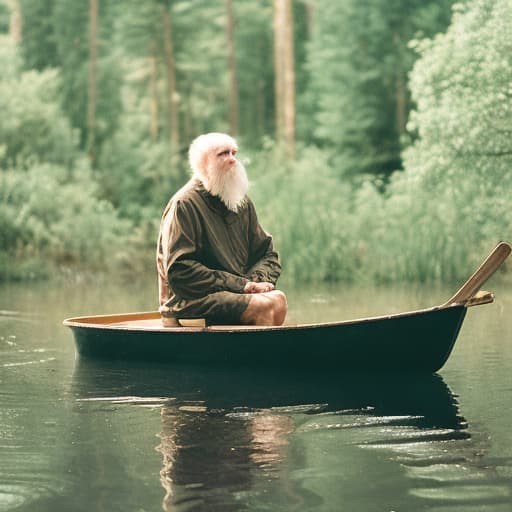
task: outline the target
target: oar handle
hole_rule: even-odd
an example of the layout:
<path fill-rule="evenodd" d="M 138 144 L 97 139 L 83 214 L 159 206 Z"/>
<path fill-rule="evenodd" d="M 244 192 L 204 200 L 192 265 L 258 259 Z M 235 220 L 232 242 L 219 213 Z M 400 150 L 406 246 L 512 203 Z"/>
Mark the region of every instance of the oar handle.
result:
<path fill-rule="evenodd" d="M 465 304 L 473 298 L 475 294 L 479 291 L 482 285 L 490 278 L 506 259 L 512 251 L 512 247 L 506 242 L 500 242 L 484 261 L 463 285 L 442 307 L 448 306 L 452 304 Z"/>

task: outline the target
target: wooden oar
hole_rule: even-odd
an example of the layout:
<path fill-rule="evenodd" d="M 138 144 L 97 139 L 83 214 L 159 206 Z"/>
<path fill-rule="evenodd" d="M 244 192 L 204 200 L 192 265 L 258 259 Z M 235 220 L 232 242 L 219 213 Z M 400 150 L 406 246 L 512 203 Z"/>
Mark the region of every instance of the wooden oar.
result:
<path fill-rule="evenodd" d="M 484 303 L 484 300 L 470 302 L 475 296 L 482 286 L 495 272 L 506 259 L 512 251 L 512 247 L 507 242 L 500 242 L 496 247 L 478 268 L 455 294 L 444 304 L 440 307 L 446 307 L 453 304 L 466 304 L 471 305 L 480 303 Z"/>

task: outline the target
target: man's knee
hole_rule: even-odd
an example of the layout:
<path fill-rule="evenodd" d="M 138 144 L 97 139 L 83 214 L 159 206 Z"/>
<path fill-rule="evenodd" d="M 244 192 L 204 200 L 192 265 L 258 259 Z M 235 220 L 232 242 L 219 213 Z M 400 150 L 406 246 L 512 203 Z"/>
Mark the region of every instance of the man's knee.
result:
<path fill-rule="evenodd" d="M 265 310 L 264 315 L 271 318 L 270 323 L 272 325 L 283 325 L 287 312 L 287 301 L 286 296 L 281 290 L 273 290 L 273 291 L 262 294 L 266 300 L 262 301 L 261 305 Z"/>
<path fill-rule="evenodd" d="M 275 325 L 282 325 L 285 319 L 287 312 L 287 302 L 286 295 L 282 291 L 278 290 L 273 290 L 275 291 L 270 292 L 273 296 L 273 307 L 274 321 Z"/>
<path fill-rule="evenodd" d="M 241 318 L 241 323 L 246 323 L 260 325 L 282 325 L 285 319 L 287 311 L 287 303 L 285 294 L 277 289 L 273 291 L 252 295 L 247 308 Z"/>

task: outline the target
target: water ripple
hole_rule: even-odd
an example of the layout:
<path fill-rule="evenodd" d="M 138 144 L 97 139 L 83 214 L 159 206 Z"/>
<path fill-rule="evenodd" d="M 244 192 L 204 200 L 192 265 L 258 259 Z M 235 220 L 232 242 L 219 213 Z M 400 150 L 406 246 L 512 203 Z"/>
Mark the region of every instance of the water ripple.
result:
<path fill-rule="evenodd" d="M 57 360 L 54 356 L 49 358 L 35 360 L 16 362 L 6 363 L 0 364 L 0 367 L 5 367 L 3 368 L 11 367 L 24 366 L 28 365 L 43 364 L 49 362 Z"/>
<path fill-rule="evenodd" d="M 115 396 L 113 397 L 98 397 L 80 398 L 76 399 L 76 402 L 93 402 L 105 402 L 113 404 L 137 405 L 148 406 L 162 406 L 171 404 L 176 400 L 175 398 L 159 397 L 150 397 L 128 396 Z"/>

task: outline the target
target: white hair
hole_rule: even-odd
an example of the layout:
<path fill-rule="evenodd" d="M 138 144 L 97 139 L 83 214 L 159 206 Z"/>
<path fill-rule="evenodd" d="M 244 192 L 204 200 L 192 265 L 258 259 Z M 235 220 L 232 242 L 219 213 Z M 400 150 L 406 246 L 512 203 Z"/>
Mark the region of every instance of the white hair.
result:
<path fill-rule="evenodd" d="M 208 155 L 212 152 L 225 146 L 238 148 L 235 138 L 223 133 L 212 132 L 198 136 L 190 145 L 188 155 L 191 168 L 194 174 L 202 176 L 206 173 L 207 159 Z"/>
<path fill-rule="evenodd" d="M 216 155 L 217 151 L 226 148 L 237 148 L 236 140 L 226 134 L 220 133 L 209 133 L 197 137 L 191 144 L 189 150 L 189 161 L 194 176 L 202 182 L 206 190 L 212 194 L 219 197 L 229 209 L 235 212 L 245 203 L 246 194 L 249 188 L 249 183 L 245 169 L 242 163 L 238 161 L 230 168 L 219 172 L 218 162 L 208 158 Z"/>

